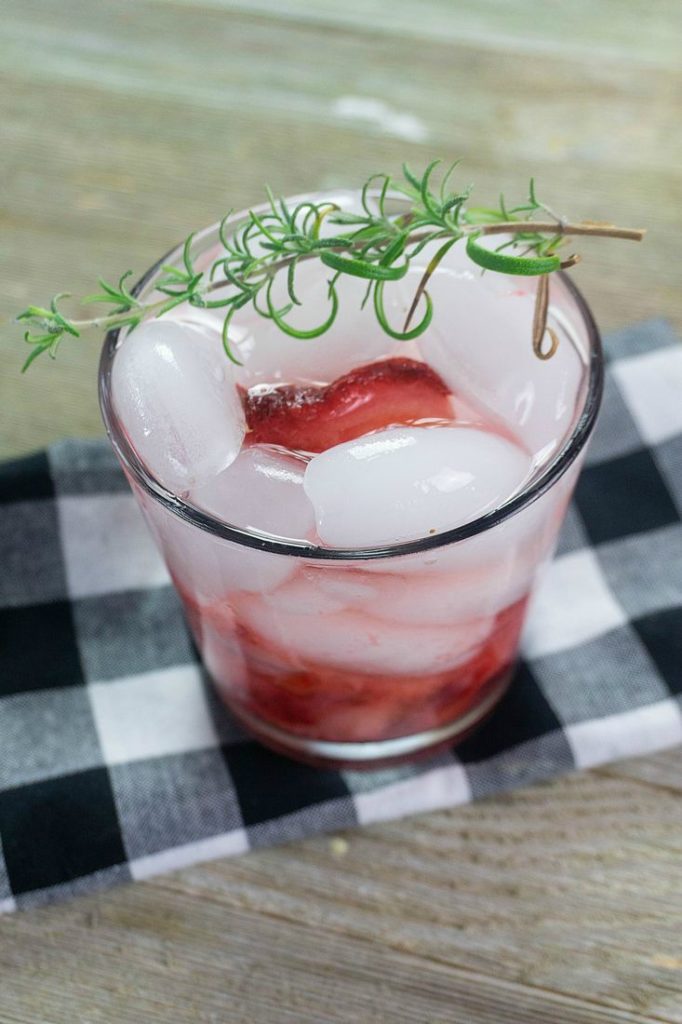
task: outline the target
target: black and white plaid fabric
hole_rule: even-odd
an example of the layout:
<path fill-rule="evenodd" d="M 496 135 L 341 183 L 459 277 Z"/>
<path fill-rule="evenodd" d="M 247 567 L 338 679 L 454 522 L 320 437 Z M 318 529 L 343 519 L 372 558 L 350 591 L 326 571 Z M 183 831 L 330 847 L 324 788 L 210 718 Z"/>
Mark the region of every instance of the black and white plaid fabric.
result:
<path fill-rule="evenodd" d="M 604 408 L 562 537 L 559 553 L 537 596 L 525 643 L 525 660 L 499 710 L 474 737 L 428 764 L 373 773 L 318 771 L 277 757 L 244 736 L 217 702 L 195 656 L 176 595 L 106 442 L 63 441 L 45 452 L 0 466 L 0 909 L 6 911 L 315 833 L 454 805 L 560 773 L 682 743 L 682 346 L 663 322 L 652 322 L 620 332 L 607 341 L 609 360 Z"/>

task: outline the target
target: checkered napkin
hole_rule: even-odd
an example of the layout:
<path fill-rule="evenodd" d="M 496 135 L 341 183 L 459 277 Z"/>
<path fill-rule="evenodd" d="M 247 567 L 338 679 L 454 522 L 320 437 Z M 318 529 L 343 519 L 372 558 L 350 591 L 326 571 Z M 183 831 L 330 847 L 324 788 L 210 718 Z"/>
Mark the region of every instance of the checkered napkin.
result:
<path fill-rule="evenodd" d="M 176 596 L 107 443 L 68 441 L 0 468 L 0 909 L 10 910 L 307 835 L 453 805 L 574 769 L 670 746 L 682 741 L 682 346 L 663 322 L 650 322 L 610 337 L 604 408 L 563 534 L 558 555 L 537 596 L 516 681 L 492 718 L 466 743 L 426 764 L 371 773 L 320 771 L 291 762 L 265 750 L 244 735 L 216 700 L 196 658 Z"/>

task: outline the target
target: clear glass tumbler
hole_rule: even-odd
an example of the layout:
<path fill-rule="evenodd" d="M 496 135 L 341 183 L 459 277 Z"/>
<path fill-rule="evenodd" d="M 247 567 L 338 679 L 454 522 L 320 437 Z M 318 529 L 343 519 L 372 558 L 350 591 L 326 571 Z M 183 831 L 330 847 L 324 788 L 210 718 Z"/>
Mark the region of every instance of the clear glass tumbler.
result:
<path fill-rule="evenodd" d="M 206 668 L 226 705 L 248 732 L 281 753 L 322 766 L 372 767 L 414 758 L 465 738 L 493 709 L 512 680 L 530 594 L 539 572 L 551 557 L 601 400 L 603 368 L 599 334 L 585 301 L 565 274 L 553 276 L 550 318 L 563 346 L 569 346 L 581 368 L 568 382 L 563 378 L 551 407 L 571 410 L 561 437 L 542 437 L 534 444 L 538 467 L 526 485 L 502 506 L 465 525 L 384 547 L 330 548 L 299 538 L 281 538 L 221 520 L 166 489 L 139 460 L 116 414 L 110 375 L 120 340 L 116 330 L 105 338 L 100 369 L 100 401 L 109 437 L 169 569 Z M 529 421 L 527 410 L 540 401 L 531 384 L 507 380 L 504 359 L 490 366 L 491 391 L 516 412 L 522 429 Z M 500 294 L 490 284 L 477 292 L 474 322 L 481 337 L 500 329 Z M 199 267 L 215 258 L 218 244 L 217 225 L 198 234 L 194 244 Z M 452 288 L 446 287 L 439 299 L 445 330 L 461 321 Z M 149 296 L 164 264 L 180 257 L 175 250 L 150 269 L 133 292 L 139 296 Z"/>

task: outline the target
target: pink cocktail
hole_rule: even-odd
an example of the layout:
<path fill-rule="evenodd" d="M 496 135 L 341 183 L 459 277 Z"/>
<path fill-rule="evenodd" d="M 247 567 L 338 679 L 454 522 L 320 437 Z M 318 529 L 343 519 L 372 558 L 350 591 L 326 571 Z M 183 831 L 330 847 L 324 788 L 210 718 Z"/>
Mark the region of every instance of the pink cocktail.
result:
<path fill-rule="evenodd" d="M 252 311 L 234 319 L 231 344 L 243 365 L 235 368 L 222 353 L 219 318 L 212 312 L 181 307 L 125 336 L 109 335 L 102 354 L 101 404 L 110 435 L 177 587 L 201 656 L 223 700 L 249 731 L 277 750 L 318 763 L 369 766 L 417 755 L 462 738 L 492 710 L 511 680 L 531 590 L 552 552 L 597 410 L 602 385 L 598 332 L 580 296 L 562 276 L 553 278 L 549 319 L 560 345 L 552 360 L 538 360 L 530 344 L 535 281 L 479 273 L 456 244 L 429 283 L 436 315 L 424 336 L 408 343 L 392 340 L 360 306 L 365 283 L 349 278 L 338 282 L 342 313 L 326 335 L 307 341 L 287 336 Z M 406 277 L 386 288 L 386 308 L 395 322 L 403 319 L 429 255 L 428 247 Z M 304 263 L 298 288 L 306 293 L 306 317 L 329 301 L 324 266 Z M 215 260 L 217 231 L 211 227 L 195 240 L 198 268 Z M 343 192 L 332 197 L 344 209 L 355 209 L 356 194 Z M 153 294 L 158 267 L 142 281 L 140 295 Z"/>

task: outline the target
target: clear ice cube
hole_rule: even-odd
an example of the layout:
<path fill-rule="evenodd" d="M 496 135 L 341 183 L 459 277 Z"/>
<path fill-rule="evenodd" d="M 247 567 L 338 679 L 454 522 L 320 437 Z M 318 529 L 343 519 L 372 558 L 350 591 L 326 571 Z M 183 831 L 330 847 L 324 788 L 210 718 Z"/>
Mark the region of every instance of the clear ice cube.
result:
<path fill-rule="evenodd" d="M 559 346 L 553 358 L 543 362 L 532 352 L 532 332 L 536 279 L 483 272 L 467 258 L 463 241 L 452 248 L 428 282 L 428 291 L 435 307 L 431 326 L 417 342 L 422 356 L 455 392 L 473 400 L 495 419 L 503 421 L 539 461 L 549 458 L 572 425 L 585 366 L 562 324 L 559 307 L 551 305 L 549 322 L 559 334 Z M 394 304 L 393 316 L 398 322 L 411 301 L 433 248 L 427 248 L 405 278 L 385 291 Z M 550 301 L 563 287 L 551 280 Z"/>
<path fill-rule="evenodd" d="M 272 650 L 280 651 L 284 659 L 291 650 L 300 658 L 352 671 L 405 675 L 446 671 L 467 660 L 490 633 L 492 620 L 470 620 L 464 623 L 450 623 L 446 626 L 412 625 L 375 619 L 365 611 L 348 610 L 331 614 L 318 613 L 314 618 L 308 612 L 283 609 L 273 598 L 253 594 L 238 597 L 234 603 L 237 619 Z"/>
<path fill-rule="evenodd" d="M 312 459 L 305 473 L 304 487 L 314 507 L 318 534 L 324 544 L 336 547 L 368 547 L 415 539 L 462 525 L 499 506 L 521 487 L 531 472 L 531 459 L 520 448 L 493 433 L 466 427 L 390 428 L 334 447 Z"/>
<path fill-rule="evenodd" d="M 306 464 L 305 460 L 264 445 L 253 445 L 243 449 L 231 465 L 220 474 L 193 489 L 190 496 L 193 503 L 229 523 L 236 526 L 294 540 L 309 540 L 314 529 L 314 518 L 312 506 L 303 488 L 303 481 Z"/>
<path fill-rule="evenodd" d="M 229 362 L 221 349 L 219 337 L 183 323 L 159 319 L 142 324 L 124 339 L 114 361 L 112 375 L 113 401 L 125 432 L 141 459 L 154 476 L 170 490 L 182 495 L 199 482 L 219 473 L 230 465 L 239 453 L 245 430 L 243 410 Z"/>

